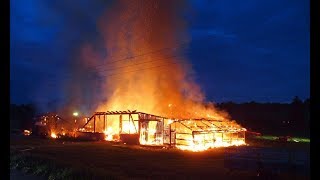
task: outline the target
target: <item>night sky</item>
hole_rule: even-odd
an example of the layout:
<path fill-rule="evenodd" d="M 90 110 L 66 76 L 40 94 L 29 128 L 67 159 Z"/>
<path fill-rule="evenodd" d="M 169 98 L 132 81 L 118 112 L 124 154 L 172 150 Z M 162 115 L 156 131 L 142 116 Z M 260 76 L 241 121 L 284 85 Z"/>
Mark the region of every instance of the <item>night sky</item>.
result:
<path fill-rule="evenodd" d="M 232 101 L 239 102 L 255 101 L 260 102 L 290 102 L 295 95 L 304 100 L 310 96 L 310 76 L 309 1 L 295 0 L 192 0 L 190 4 L 192 8 L 186 16 L 191 38 L 187 53 L 188 59 L 192 64 L 196 80 L 204 91 L 208 100 L 216 102 Z M 99 32 L 97 28 L 97 20 L 109 5 L 103 1 L 83 0 L 75 1 L 28 0 L 10 0 L 10 95 L 11 103 L 59 104 L 63 102 L 65 98 L 61 92 L 61 84 L 66 78 L 68 74 L 68 68 L 79 56 L 79 50 L 85 43 L 99 42 Z"/>

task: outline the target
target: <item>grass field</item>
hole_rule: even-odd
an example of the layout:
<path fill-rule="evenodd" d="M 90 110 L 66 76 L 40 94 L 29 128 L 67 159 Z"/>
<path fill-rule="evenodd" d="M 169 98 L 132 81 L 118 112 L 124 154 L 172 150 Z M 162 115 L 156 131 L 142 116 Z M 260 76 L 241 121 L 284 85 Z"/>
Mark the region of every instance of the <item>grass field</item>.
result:
<path fill-rule="evenodd" d="M 105 142 L 80 142 L 64 141 L 56 139 L 44 139 L 28 136 L 26 137 L 11 137 L 10 142 L 11 161 L 10 166 L 12 168 L 21 169 L 25 172 L 48 177 L 48 179 L 236 179 L 251 179 L 256 177 L 254 172 L 245 172 L 239 171 L 230 173 L 224 166 L 224 148 L 218 148 L 203 152 L 190 152 L 171 149 L 152 148 L 137 146 L 128 146 L 121 144 L 116 144 Z M 293 178 L 288 175 L 283 174 L 280 179 Z M 295 179 L 309 179 L 309 177 L 295 177 Z"/>

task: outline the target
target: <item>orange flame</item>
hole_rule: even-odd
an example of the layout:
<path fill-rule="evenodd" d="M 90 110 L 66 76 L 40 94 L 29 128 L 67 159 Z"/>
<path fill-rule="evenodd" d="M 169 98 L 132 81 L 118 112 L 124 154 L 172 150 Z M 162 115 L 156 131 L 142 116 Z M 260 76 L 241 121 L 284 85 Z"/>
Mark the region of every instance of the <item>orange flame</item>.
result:
<path fill-rule="evenodd" d="M 28 130 L 24 130 L 23 133 L 25 136 L 29 136 L 31 133 L 32 132 Z"/>
<path fill-rule="evenodd" d="M 115 133 L 113 131 L 112 127 L 109 127 L 108 130 L 104 131 L 105 135 L 106 135 L 105 140 L 108 141 L 112 141 L 113 140 L 113 136 Z"/>
<path fill-rule="evenodd" d="M 53 138 L 57 138 L 58 136 L 53 132 L 51 132 L 51 137 Z"/>

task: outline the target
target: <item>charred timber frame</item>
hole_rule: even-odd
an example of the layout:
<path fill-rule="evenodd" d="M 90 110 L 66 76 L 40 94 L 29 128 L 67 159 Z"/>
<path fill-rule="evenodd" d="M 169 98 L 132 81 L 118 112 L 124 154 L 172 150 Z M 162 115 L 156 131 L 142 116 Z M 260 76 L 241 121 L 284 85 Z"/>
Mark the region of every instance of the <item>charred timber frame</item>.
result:
<path fill-rule="evenodd" d="M 176 119 L 172 121 L 174 122 L 169 124 L 169 146 L 176 145 L 176 140 L 180 140 L 176 138 L 176 134 L 190 134 L 193 138 L 197 134 L 220 133 L 222 133 L 222 140 L 225 133 L 236 133 L 243 132 L 240 130 L 232 130 L 228 129 L 223 125 L 218 125 L 214 122 L 223 122 L 223 120 L 219 120 L 200 118 L 202 119 Z M 136 133 L 140 134 L 141 130 L 141 123 L 147 121 L 155 121 L 162 122 L 162 137 L 164 143 L 165 136 L 164 132 L 165 124 L 165 119 L 170 119 L 165 117 L 134 111 L 130 111 L 115 111 L 99 112 L 95 112 L 93 116 L 90 117 L 83 127 L 84 129 L 87 125 L 87 124 L 93 120 L 94 126 L 93 132 L 96 132 L 96 116 L 99 116 L 99 121 L 101 116 L 103 116 L 103 120 L 104 122 L 103 127 L 105 131 L 108 127 L 107 126 L 108 115 L 119 115 L 119 134 L 123 133 L 122 132 L 122 115 L 129 115 L 129 124 L 132 120 Z M 191 131 L 191 133 L 176 132 L 172 125 L 175 123 L 178 123 Z M 192 121 L 199 122 L 205 126 L 195 126 L 199 130 L 194 129 L 195 127 L 190 126 L 183 122 L 187 122 Z M 134 120 L 132 115 L 138 115 L 138 120 Z M 138 129 L 135 124 L 134 121 L 138 121 Z M 175 142 L 172 142 L 172 135 L 174 135 Z M 237 133 L 237 140 L 239 137 Z"/>
<path fill-rule="evenodd" d="M 105 112 L 95 112 L 93 116 L 91 116 L 88 120 L 83 126 L 82 128 L 85 128 L 93 119 L 94 127 L 94 133 L 96 130 L 95 126 L 96 124 L 96 116 L 99 116 L 99 120 L 100 120 L 100 116 L 103 116 L 104 122 L 104 129 L 108 128 L 107 127 L 107 116 L 110 115 L 120 115 L 119 127 L 119 133 L 121 133 L 122 121 L 122 115 L 129 115 L 129 123 L 131 120 L 133 124 L 136 131 L 137 132 L 140 134 L 140 125 L 141 121 L 163 121 L 164 123 L 164 119 L 168 119 L 167 118 L 160 116 L 149 114 L 141 112 L 133 111 L 109 111 Z M 132 116 L 132 115 L 137 114 L 139 118 L 138 120 L 134 120 Z M 137 128 L 134 122 L 134 121 L 138 121 L 138 125 L 139 127 Z"/>

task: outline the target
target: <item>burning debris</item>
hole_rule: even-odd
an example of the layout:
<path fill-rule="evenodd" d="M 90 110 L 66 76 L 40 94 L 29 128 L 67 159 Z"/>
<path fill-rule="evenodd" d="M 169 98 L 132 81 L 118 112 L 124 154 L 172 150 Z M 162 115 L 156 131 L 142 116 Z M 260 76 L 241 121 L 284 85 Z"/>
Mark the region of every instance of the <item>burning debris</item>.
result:
<path fill-rule="evenodd" d="M 57 138 L 65 136 L 74 137 L 74 133 L 78 130 L 77 123 L 74 123 L 69 120 L 66 120 L 63 118 L 54 113 L 47 113 L 43 115 L 39 117 L 38 117 L 34 125 L 34 128 L 32 132 L 35 135 L 48 137 L 53 138 Z"/>
<path fill-rule="evenodd" d="M 23 133 L 23 135 L 28 136 L 32 133 L 31 132 L 30 130 L 24 130 Z"/>
<path fill-rule="evenodd" d="M 50 136 L 53 138 L 57 138 L 57 135 L 53 132 L 52 131 Z"/>

